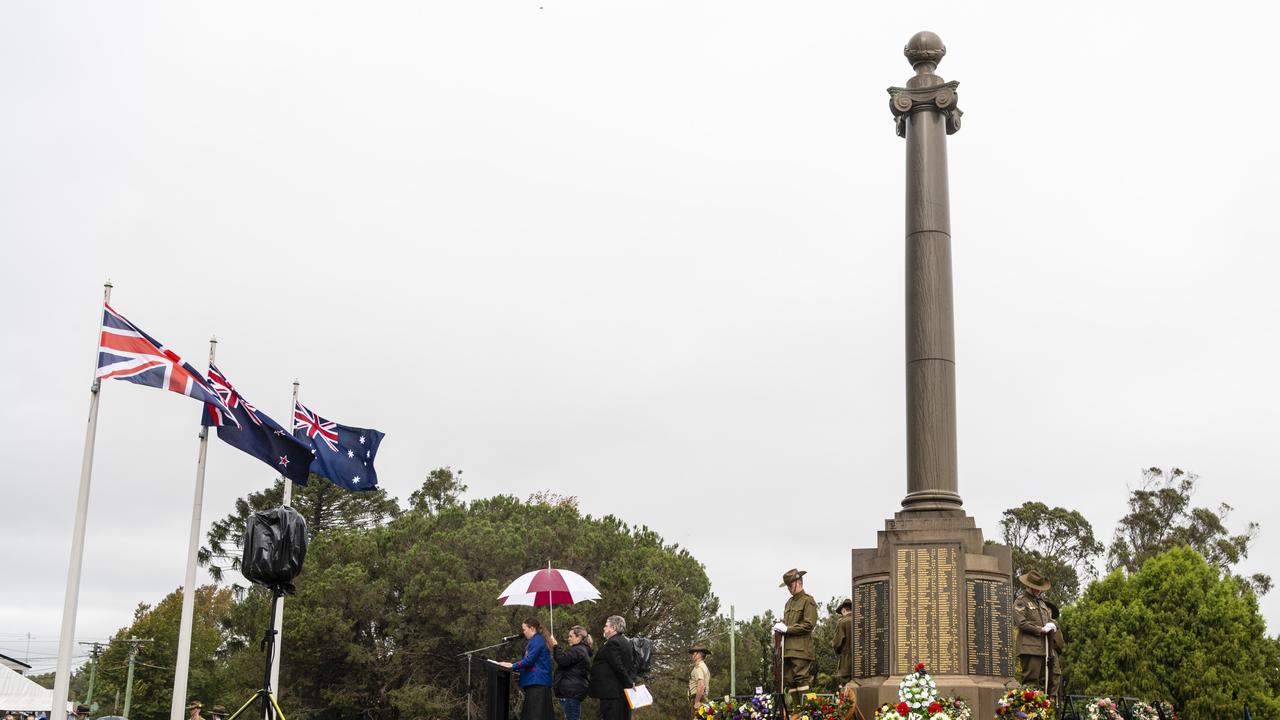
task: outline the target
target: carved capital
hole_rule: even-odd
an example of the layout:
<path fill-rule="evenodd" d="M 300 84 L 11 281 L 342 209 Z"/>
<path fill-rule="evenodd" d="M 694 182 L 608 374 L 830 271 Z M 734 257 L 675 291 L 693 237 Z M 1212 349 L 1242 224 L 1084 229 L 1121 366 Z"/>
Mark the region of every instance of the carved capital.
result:
<path fill-rule="evenodd" d="M 923 111 L 941 112 L 946 120 L 946 131 L 949 136 L 960 130 L 962 111 L 956 106 L 958 81 L 952 81 L 930 87 L 892 87 L 888 89 L 890 96 L 890 108 L 895 118 L 896 134 L 901 137 L 906 137 L 906 118 L 913 113 Z"/>

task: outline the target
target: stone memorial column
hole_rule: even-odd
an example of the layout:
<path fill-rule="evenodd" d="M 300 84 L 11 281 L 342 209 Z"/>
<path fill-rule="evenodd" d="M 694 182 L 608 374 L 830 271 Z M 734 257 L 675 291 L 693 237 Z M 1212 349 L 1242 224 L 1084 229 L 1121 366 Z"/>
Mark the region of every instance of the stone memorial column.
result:
<path fill-rule="evenodd" d="M 916 74 L 903 86 L 888 89 L 898 135 L 906 139 L 906 286 L 907 490 L 901 509 L 877 534 L 877 547 L 852 550 L 854 651 L 853 672 L 859 687 L 859 703 L 867 718 L 881 702 L 897 703 L 897 683 L 920 662 L 925 663 L 943 695 L 957 695 L 969 701 L 977 718 L 993 717 L 996 699 L 1013 684 L 1012 561 L 1008 547 L 985 544 L 982 532 L 962 508 L 957 469 L 954 334 L 948 178 L 945 138 L 959 129 L 961 113 L 957 106 L 957 82 L 947 82 L 934 73 L 947 50 L 936 33 L 920 32 L 903 49 Z"/>

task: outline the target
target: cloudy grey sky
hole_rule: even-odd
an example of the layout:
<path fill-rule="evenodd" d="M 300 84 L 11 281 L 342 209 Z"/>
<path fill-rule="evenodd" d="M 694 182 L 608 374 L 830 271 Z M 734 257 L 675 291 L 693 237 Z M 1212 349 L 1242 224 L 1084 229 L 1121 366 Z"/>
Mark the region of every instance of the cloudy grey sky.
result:
<path fill-rule="evenodd" d="M 383 486 L 404 500 L 433 466 L 463 468 L 473 496 L 548 490 L 579 497 L 584 510 L 650 526 L 703 560 L 721 601 L 746 616 L 783 603 L 778 574 L 800 565 L 819 599 L 847 592 L 850 548 L 869 546 L 905 491 L 902 208 L 904 142 L 894 135 L 885 89 L 911 76 L 901 46 L 918 29 L 938 31 L 950 50 L 938 73 L 959 82 L 965 129 L 950 139 L 955 265 L 961 491 L 968 509 L 993 537 L 1001 510 L 1034 499 L 1082 510 L 1107 539 L 1143 466 L 1182 466 L 1202 475 L 1201 503 L 1233 503 L 1235 527 L 1256 519 L 1263 527 L 1246 571 L 1272 571 L 1280 543 L 1274 446 L 1280 423 L 1277 378 L 1280 252 L 1274 220 L 1280 94 L 1271 90 L 1273 3 L 1216 3 L 1176 12 L 1166 3 L 939 3 L 615 2 L 551 0 L 487 3 L 52 3 L 29 0 L 0 4 L 0 299 L 7 314 L 0 357 L 3 549 L 0 652 L 33 660 L 48 669 L 56 652 L 101 288 L 110 276 L 118 310 L 201 367 L 211 332 L 219 337 L 219 364 L 260 409 L 284 417 L 294 377 L 311 407 L 336 420 L 386 431 L 378 463 Z M 177 395 L 115 382 L 103 392 L 77 639 L 103 639 L 182 582 L 194 476 L 198 405 Z M 210 447 L 205 524 L 273 479 L 266 467 L 216 441 Z M 1280 591 L 1262 600 L 1272 632 L 1280 622 Z M 779 539 L 774 528 L 800 518 L 810 529 Z"/>

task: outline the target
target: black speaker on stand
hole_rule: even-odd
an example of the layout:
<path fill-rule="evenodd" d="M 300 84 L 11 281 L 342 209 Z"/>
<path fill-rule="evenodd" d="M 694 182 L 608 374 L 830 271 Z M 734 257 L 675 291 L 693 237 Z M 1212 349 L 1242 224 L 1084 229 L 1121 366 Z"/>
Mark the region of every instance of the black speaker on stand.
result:
<path fill-rule="evenodd" d="M 293 580 L 301 571 L 305 558 L 308 542 L 307 527 L 304 519 L 293 507 L 284 506 L 255 513 L 247 520 L 243 541 L 243 553 L 240 571 L 245 578 L 268 589 L 271 593 L 271 606 L 270 621 L 261 646 L 266 655 L 262 689 L 258 691 L 227 719 L 234 720 L 258 700 L 262 711 L 262 720 L 286 720 L 271 688 L 271 669 L 276 646 L 275 627 L 280 598 L 294 592 Z"/>

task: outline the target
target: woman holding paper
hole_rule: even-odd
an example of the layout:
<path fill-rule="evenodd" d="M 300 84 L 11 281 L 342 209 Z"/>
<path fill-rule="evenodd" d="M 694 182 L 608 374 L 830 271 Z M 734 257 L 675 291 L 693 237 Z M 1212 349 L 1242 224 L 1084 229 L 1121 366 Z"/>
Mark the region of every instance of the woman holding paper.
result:
<path fill-rule="evenodd" d="M 524 694 L 521 720 L 553 720 L 551 685 L 551 657 L 545 637 L 545 633 L 537 617 L 529 617 L 522 623 L 521 630 L 528 643 L 523 657 L 515 663 L 504 662 L 499 664 L 519 673 L 519 685 Z"/>

